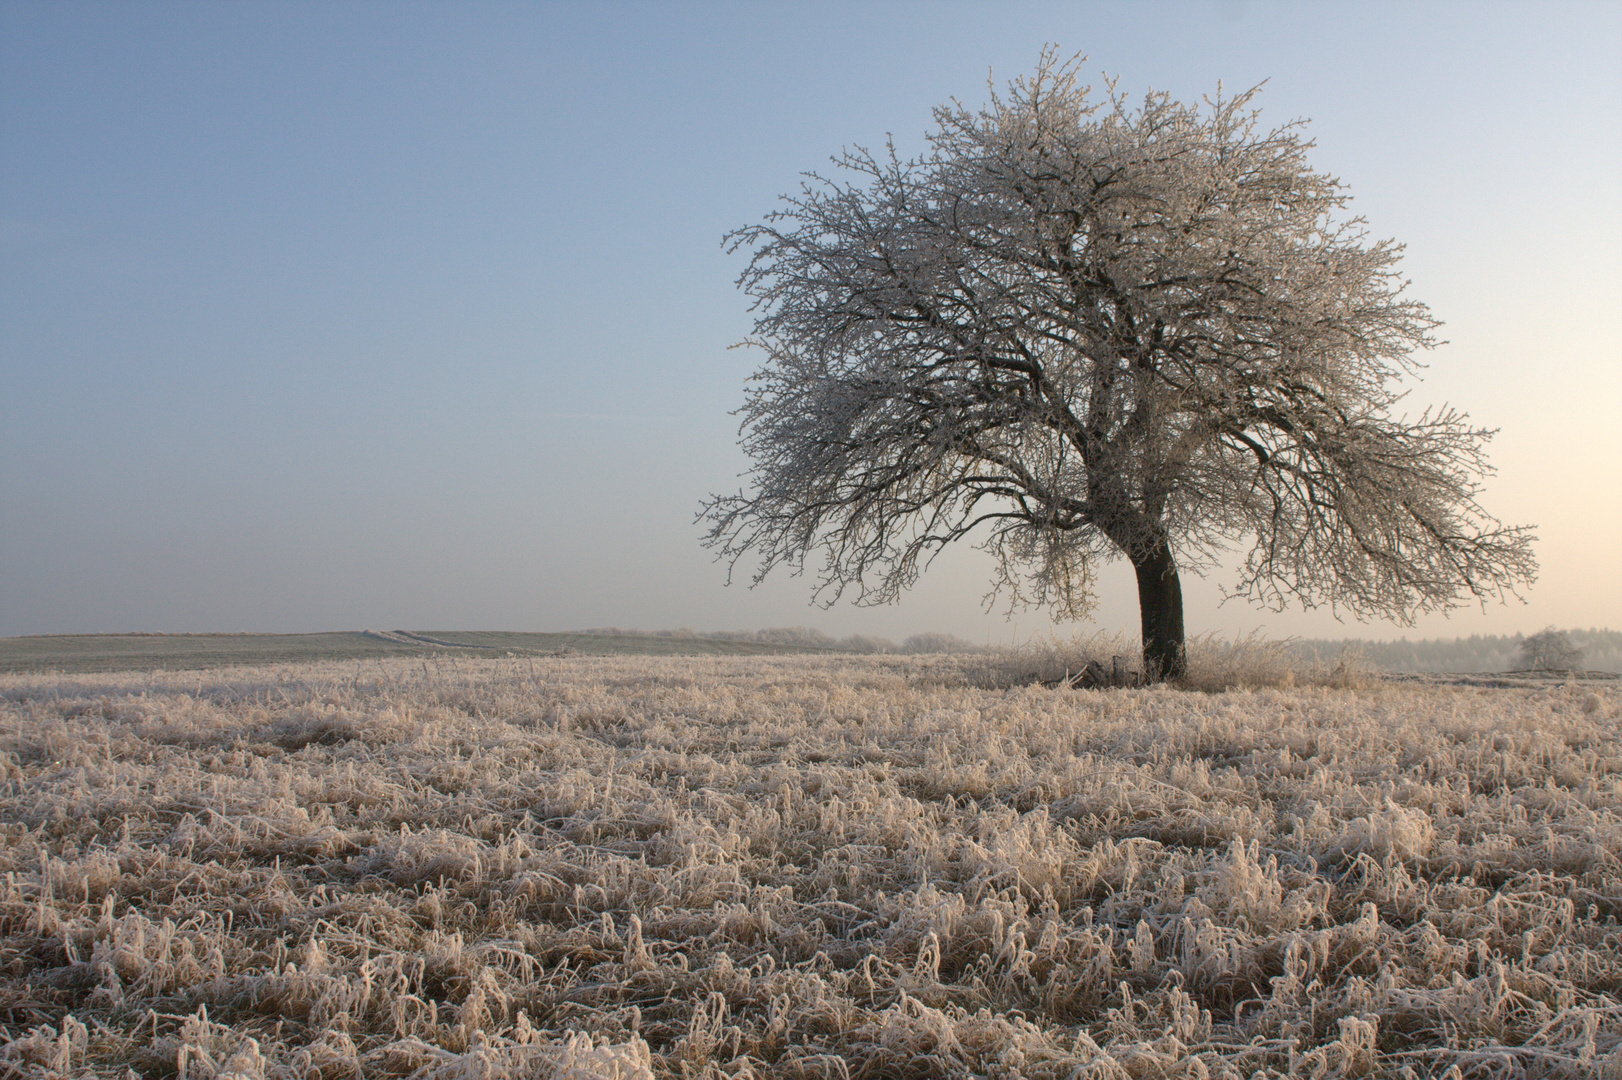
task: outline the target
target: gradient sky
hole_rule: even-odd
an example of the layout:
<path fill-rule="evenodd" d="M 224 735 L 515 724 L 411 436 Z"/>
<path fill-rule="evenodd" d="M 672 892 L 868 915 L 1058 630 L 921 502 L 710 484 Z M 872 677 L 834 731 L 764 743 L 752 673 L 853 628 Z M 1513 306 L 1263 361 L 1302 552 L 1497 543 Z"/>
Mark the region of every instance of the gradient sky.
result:
<path fill-rule="evenodd" d="M 895 637 L 931 629 L 993 642 L 1047 631 L 1044 615 L 982 612 L 989 566 L 972 548 L 949 553 L 897 607 L 813 609 L 806 580 L 778 573 L 762 589 L 726 588 L 693 519 L 705 494 L 738 487 L 735 409 L 754 356 L 727 348 L 751 329 L 722 233 L 755 220 L 847 143 L 921 149 L 933 106 L 955 97 L 972 106 L 1035 63 L 1045 41 L 1090 57 L 1084 69 L 1188 98 L 1265 81 L 1263 121 L 1311 118 L 1315 166 L 1342 177 L 1374 234 L 1404 241 L 1413 294 L 1447 324 L 1412 403 L 1455 403 L 1498 434 L 1485 505 L 1505 522 L 1537 524 L 1542 574 L 1523 604 L 1466 609 L 1407 628 L 1217 604 L 1222 576 L 1185 582 L 1191 631 L 1380 637 L 1528 632 L 1546 625 L 1622 627 L 1622 12 L 1616 3 L 415 4 L 33 4 L 12 1 L 0 14 L 0 635 L 130 631 L 303 631 L 371 627 L 555 630 L 596 626 L 730 628 L 798 625 Z M 1097 625 L 1136 629 L 1136 598 L 1129 566 L 1106 570 Z"/>

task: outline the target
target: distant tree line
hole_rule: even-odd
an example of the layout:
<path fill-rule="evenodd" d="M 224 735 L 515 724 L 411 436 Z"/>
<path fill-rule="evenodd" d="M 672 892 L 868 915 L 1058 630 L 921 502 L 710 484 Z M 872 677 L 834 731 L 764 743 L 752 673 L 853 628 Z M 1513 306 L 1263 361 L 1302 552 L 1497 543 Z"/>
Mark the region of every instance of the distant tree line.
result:
<path fill-rule="evenodd" d="M 1552 643 L 1562 643 L 1581 654 L 1575 663 L 1563 664 L 1558 657 L 1529 648 L 1552 631 L 1504 636 L 1493 635 L 1379 642 L 1356 639 L 1296 639 L 1290 646 L 1301 658 L 1331 661 L 1352 650 L 1370 667 L 1395 672 L 1506 672 L 1532 666 L 1575 666 L 1586 670 L 1622 673 L 1622 632 L 1605 629 L 1553 631 Z M 898 644 L 886 638 L 858 634 L 836 637 L 810 627 L 785 627 L 754 630 L 700 631 L 687 627 L 653 631 L 606 627 L 579 631 L 591 635 L 734 641 L 862 654 L 915 654 L 983 652 L 986 647 L 946 633 L 913 634 Z M 1539 657 L 1548 662 L 1528 664 Z"/>
<path fill-rule="evenodd" d="M 633 636 L 699 640 L 736 641 L 864 654 L 911 654 L 980 652 L 985 648 L 950 634 L 930 632 L 911 635 L 899 644 L 883 637 L 855 634 L 837 638 L 812 628 L 797 627 L 726 631 L 699 631 L 686 627 L 670 630 L 646 631 L 608 627 L 580 631 L 584 634 L 608 636 Z"/>
<path fill-rule="evenodd" d="M 1351 650 L 1360 653 L 1366 663 L 1378 669 L 1399 672 L 1507 672 L 1528 666 L 1528 636 L 1517 634 L 1511 636 L 1475 635 L 1464 637 L 1372 642 L 1355 639 L 1300 639 L 1293 646 L 1300 655 L 1331 660 Z M 1622 673 L 1622 632 L 1593 628 L 1557 631 L 1573 649 L 1579 650 L 1581 669 Z"/>

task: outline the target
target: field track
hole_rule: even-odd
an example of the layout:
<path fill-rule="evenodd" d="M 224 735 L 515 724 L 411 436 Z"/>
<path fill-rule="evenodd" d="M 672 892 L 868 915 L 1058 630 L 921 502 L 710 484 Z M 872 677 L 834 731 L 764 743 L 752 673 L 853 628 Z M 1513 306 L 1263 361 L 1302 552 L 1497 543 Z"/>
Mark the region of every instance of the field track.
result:
<path fill-rule="evenodd" d="M 1385 683 L 1218 693 L 987 687 L 977 658 L 506 656 L 441 653 L 251 667 L 0 675 L 0 1077 L 287 1077 L 1398 1077 L 1622 1077 L 1622 689 L 1611 683 L 1495 687 Z"/>

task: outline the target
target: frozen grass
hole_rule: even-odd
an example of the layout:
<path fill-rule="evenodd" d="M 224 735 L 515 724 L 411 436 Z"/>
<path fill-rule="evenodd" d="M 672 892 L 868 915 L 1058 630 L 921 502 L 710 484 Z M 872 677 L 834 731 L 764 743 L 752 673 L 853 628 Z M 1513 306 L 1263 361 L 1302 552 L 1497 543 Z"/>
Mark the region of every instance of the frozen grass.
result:
<path fill-rule="evenodd" d="M 1272 641 L 1255 633 L 1237 640 L 1212 635 L 1197 636 L 1187 641 L 1188 659 L 1186 675 L 1177 681 L 1177 688 L 1210 692 L 1239 689 L 1286 688 L 1299 684 L 1348 688 L 1367 684 L 1374 678 L 1355 650 L 1347 648 L 1329 662 L 1299 656 L 1289 642 Z M 1007 687 L 1031 683 L 1052 685 L 1083 673 L 1091 661 L 1113 673 L 1116 658 L 1132 673 L 1143 671 L 1141 646 L 1137 638 L 1121 633 L 1100 632 L 1072 638 L 1035 639 L 1019 647 L 988 652 L 972 668 L 975 682 L 988 687 Z"/>
<path fill-rule="evenodd" d="M 1079 675 L 1085 670 L 1089 662 L 1096 662 L 1113 671 L 1112 659 L 1118 655 L 1129 668 L 1142 670 L 1141 647 L 1137 639 L 1123 633 L 1100 631 L 1090 634 L 1064 638 L 1056 637 L 1034 638 L 1019 646 L 997 649 L 984 653 L 972 667 L 973 682 L 989 688 L 1007 688 L 1035 683 L 1052 685 Z"/>
<path fill-rule="evenodd" d="M 1622 1076 L 1622 748 L 1616 688 L 1303 687 L 1215 692 L 975 687 L 977 658 L 584 658 L 353 663 L 134 675 L 0 676 L 0 1076 L 258 1078 L 352 1077 L 1067 1077 Z"/>

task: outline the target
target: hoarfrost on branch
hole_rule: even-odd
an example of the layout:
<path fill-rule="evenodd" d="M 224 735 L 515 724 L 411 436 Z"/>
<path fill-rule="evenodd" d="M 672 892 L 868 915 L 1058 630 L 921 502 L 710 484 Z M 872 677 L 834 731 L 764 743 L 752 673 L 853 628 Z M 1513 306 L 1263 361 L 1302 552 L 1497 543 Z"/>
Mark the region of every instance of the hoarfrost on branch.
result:
<path fill-rule="evenodd" d="M 820 562 L 818 598 L 893 601 L 944 544 L 971 537 L 995 557 L 995 587 L 1016 603 L 1052 604 L 1073 617 L 1091 607 L 1098 561 L 1126 556 L 1138 571 L 1147 657 L 1168 674 L 1181 669 L 1182 623 L 1177 567 L 1209 568 L 1228 541 L 1251 542 L 1234 593 L 1276 608 L 1293 601 L 1403 620 L 1471 598 L 1504 597 L 1536 574 L 1527 529 L 1504 527 L 1476 502 L 1488 432 L 1449 407 L 1396 416 L 1398 378 L 1417 369 L 1413 353 L 1433 347 L 1436 323 L 1397 272 L 1400 244 L 1371 240 L 1339 180 L 1310 169 L 1300 123 L 1261 129 L 1250 92 L 1190 106 L 1153 92 L 1134 106 L 1112 83 L 1099 101 L 1049 49 L 1037 71 L 974 113 L 955 103 L 937 108 L 929 152 L 912 161 L 852 148 L 834 159 L 835 177 L 813 176 L 761 223 L 728 234 L 729 247 L 753 252 L 739 282 L 759 312 L 751 345 L 765 352 L 740 414 L 751 489 L 707 502 L 708 544 L 733 563 L 753 552 L 759 581 L 772 567 Z"/>

